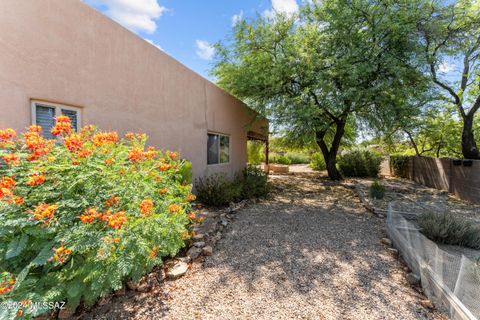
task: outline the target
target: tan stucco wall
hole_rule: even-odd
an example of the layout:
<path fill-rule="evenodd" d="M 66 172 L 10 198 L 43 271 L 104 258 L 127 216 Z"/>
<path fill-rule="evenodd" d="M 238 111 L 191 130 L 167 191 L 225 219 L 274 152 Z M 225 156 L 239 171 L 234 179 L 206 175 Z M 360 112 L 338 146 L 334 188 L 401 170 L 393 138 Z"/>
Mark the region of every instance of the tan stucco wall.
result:
<path fill-rule="evenodd" d="M 146 132 L 150 137 L 150 144 L 162 148 L 181 151 L 182 156 L 192 161 L 195 176 L 221 171 L 232 173 L 242 168 L 246 161 L 246 132 L 252 128 L 249 124 L 254 115 L 240 102 L 163 52 L 86 5 L 77 0 L 0 0 L 0 128 L 11 127 L 20 131 L 31 124 L 31 98 L 82 107 L 82 125 L 93 123 L 104 129 L 116 130 L 121 134 L 131 131 Z M 230 135 L 230 164 L 207 166 L 207 131 L 217 132 Z M 258 122 L 253 127 L 261 126 Z"/>

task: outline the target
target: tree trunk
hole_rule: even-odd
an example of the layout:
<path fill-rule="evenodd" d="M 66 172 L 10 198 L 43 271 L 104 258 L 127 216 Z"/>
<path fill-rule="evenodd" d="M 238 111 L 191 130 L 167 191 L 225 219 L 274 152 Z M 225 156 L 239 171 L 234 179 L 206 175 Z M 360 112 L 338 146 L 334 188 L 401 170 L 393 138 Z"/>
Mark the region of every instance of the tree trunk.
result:
<path fill-rule="evenodd" d="M 418 147 L 412 135 L 408 130 L 404 130 L 405 134 L 406 132 L 409 138 L 410 142 L 410 143 L 413 147 L 417 156 L 421 156 L 420 152 L 419 151 Z"/>
<path fill-rule="evenodd" d="M 480 155 L 477 147 L 473 131 L 473 123 L 474 113 L 468 113 L 463 119 L 462 143 L 462 154 L 465 159 L 480 159 Z"/>
<path fill-rule="evenodd" d="M 346 120 L 338 120 L 335 125 L 336 125 L 336 129 L 333 141 L 331 146 L 329 149 L 324 140 L 327 131 L 316 132 L 316 140 L 321 150 L 326 163 L 328 175 L 330 179 L 335 180 L 341 180 L 342 176 L 336 167 L 336 158 L 340 144 L 342 138 L 345 132 Z"/>

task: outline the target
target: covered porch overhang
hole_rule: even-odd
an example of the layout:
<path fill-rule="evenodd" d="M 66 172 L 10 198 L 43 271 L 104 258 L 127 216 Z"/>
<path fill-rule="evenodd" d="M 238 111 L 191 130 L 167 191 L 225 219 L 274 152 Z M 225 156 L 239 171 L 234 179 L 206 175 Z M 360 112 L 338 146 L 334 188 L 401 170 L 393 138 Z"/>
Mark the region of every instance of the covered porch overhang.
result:
<path fill-rule="evenodd" d="M 260 142 L 264 143 L 265 147 L 264 149 L 265 157 L 265 163 L 268 169 L 269 159 L 269 142 L 268 135 L 263 134 L 258 132 L 252 131 L 248 131 L 247 134 L 247 140 L 259 141 Z"/>

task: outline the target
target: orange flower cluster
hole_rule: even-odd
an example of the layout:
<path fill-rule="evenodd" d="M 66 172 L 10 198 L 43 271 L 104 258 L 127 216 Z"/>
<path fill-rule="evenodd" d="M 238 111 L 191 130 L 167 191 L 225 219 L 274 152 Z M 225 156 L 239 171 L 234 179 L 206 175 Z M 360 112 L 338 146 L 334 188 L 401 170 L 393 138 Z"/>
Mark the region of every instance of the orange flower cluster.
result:
<path fill-rule="evenodd" d="M 160 171 L 166 171 L 170 169 L 171 167 L 171 165 L 167 163 L 162 163 L 159 167 Z"/>
<path fill-rule="evenodd" d="M 64 141 L 65 145 L 70 152 L 75 152 L 83 148 L 84 143 L 82 138 L 81 135 L 73 133 L 74 134 L 68 135 L 70 136 L 65 137 Z"/>
<path fill-rule="evenodd" d="M 181 236 L 183 240 L 185 240 L 190 239 L 192 235 L 186 230 L 185 230 L 181 232 Z"/>
<path fill-rule="evenodd" d="M 51 129 L 51 133 L 56 136 L 63 134 L 68 134 L 72 131 L 71 124 L 71 119 L 67 116 L 63 116 L 63 115 L 57 117 L 55 126 Z"/>
<path fill-rule="evenodd" d="M 109 198 L 105 201 L 105 205 L 108 207 L 111 207 L 115 205 L 118 205 L 119 203 L 119 197 L 117 196 L 113 196 Z"/>
<path fill-rule="evenodd" d="M 97 218 L 101 218 L 102 214 L 98 213 L 98 211 L 94 208 L 88 208 L 80 217 L 80 219 L 82 223 L 91 223 Z"/>
<path fill-rule="evenodd" d="M 15 188 L 15 184 L 16 184 L 13 178 L 9 177 L 5 177 L 1 179 L 0 180 L 0 199 L 4 198 L 5 197 L 9 197 L 13 196 L 13 189 Z"/>
<path fill-rule="evenodd" d="M 48 219 L 48 220 L 53 218 L 56 210 L 58 207 L 58 205 L 50 205 L 45 203 L 41 203 L 36 206 L 34 211 L 32 212 L 30 209 L 30 213 L 32 213 L 35 220 L 43 220 Z"/>
<path fill-rule="evenodd" d="M 53 260 L 57 262 L 63 263 L 67 257 L 68 256 L 72 253 L 72 250 L 66 248 L 62 245 L 61 247 L 57 248 L 53 248 L 54 253 L 53 257 L 48 260 L 51 261 Z"/>
<path fill-rule="evenodd" d="M 8 129 L 0 130 L 0 141 L 8 141 L 16 137 L 17 136 L 16 131 L 10 128 L 6 128 Z"/>
<path fill-rule="evenodd" d="M 168 156 L 173 160 L 174 160 L 178 157 L 178 153 L 176 152 L 168 152 Z"/>
<path fill-rule="evenodd" d="M 118 141 L 119 139 L 117 132 L 102 132 L 95 134 L 92 138 L 92 142 L 93 142 L 95 146 L 101 146 L 108 143 L 113 143 Z"/>
<path fill-rule="evenodd" d="M 106 159 L 104 162 L 105 164 L 110 165 L 114 163 L 115 161 L 115 159 L 113 158 L 108 158 L 110 159 Z"/>
<path fill-rule="evenodd" d="M 1 157 L 6 164 L 11 165 L 18 165 L 19 163 L 19 159 L 18 155 L 14 154 L 7 154 Z"/>
<path fill-rule="evenodd" d="M 14 198 L 8 200 L 8 203 L 14 203 L 16 205 L 21 205 L 25 203 L 23 202 L 25 202 L 23 197 L 19 196 L 17 196 L 13 197 Z"/>
<path fill-rule="evenodd" d="M 149 159 L 150 160 L 157 156 L 158 152 L 159 151 L 156 151 L 154 147 L 150 146 L 147 149 L 147 151 L 143 151 L 143 149 L 137 147 L 130 150 L 128 155 L 128 159 L 133 162 L 139 162 L 145 159 Z"/>
<path fill-rule="evenodd" d="M 161 193 L 162 195 L 167 193 L 168 192 L 168 188 L 161 188 L 159 191 L 160 195 Z"/>
<path fill-rule="evenodd" d="M 130 150 L 128 155 L 128 159 L 133 162 L 137 162 L 141 161 L 144 157 L 144 151 L 140 148 L 134 148 Z"/>
<path fill-rule="evenodd" d="M 155 258 L 157 256 L 158 252 L 158 250 L 156 246 L 155 245 L 152 249 L 151 251 L 150 249 L 150 254 L 149 252 L 151 258 Z"/>
<path fill-rule="evenodd" d="M 187 216 L 189 220 L 195 220 L 196 218 L 196 213 L 192 211 L 193 212 L 189 212 Z"/>
<path fill-rule="evenodd" d="M 0 294 L 5 294 L 11 291 L 12 290 L 14 285 L 15 285 L 16 281 L 14 278 L 13 278 L 0 282 Z"/>
<path fill-rule="evenodd" d="M 100 213 L 94 208 L 90 208 L 85 211 L 80 217 L 81 223 L 92 223 L 96 219 L 102 221 L 106 221 L 108 226 L 114 229 L 121 229 L 123 224 L 127 221 L 126 212 L 122 211 L 116 212 L 112 214 L 109 210 L 104 211 L 104 213 Z"/>
<path fill-rule="evenodd" d="M 46 178 L 47 177 L 43 174 L 39 173 L 35 173 L 31 175 L 30 175 L 27 182 L 25 183 L 29 186 L 36 186 L 41 184 L 45 182 Z"/>
<path fill-rule="evenodd" d="M 127 222 L 127 219 L 126 214 L 124 211 L 121 211 L 117 212 L 113 213 L 115 214 L 108 215 L 108 226 L 114 229 L 121 229 L 123 224 Z"/>
<path fill-rule="evenodd" d="M 195 200 L 196 198 L 197 197 L 193 194 L 189 193 L 187 197 L 186 196 L 186 201 L 191 202 Z"/>
<path fill-rule="evenodd" d="M 117 237 L 113 238 L 107 237 L 105 237 L 101 239 L 103 240 L 103 241 L 108 244 L 114 243 L 116 244 L 120 243 L 121 239 Z"/>
<path fill-rule="evenodd" d="M 140 210 L 143 215 L 150 215 L 152 211 L 154 203 L 153 202 L 151 199 L 144 199 L 140 204 Z"/>
<path fill-rule="evenodd" d="M 141 140 L 146 138 L 146 135 L 144 134 L 129 132 L 125 134 L 125 138 L 131 140 L 132 140 L 136 139 Z"/>
<path fill-rule="evenodd" d="M 31 155 L 28 158 L 28 160 L 33 161 L 39 159 L 40 157 L 49 153 L 53 144 L 53 141 L 48 141 L 40 135 L 41 127 L 36 125 L 33 125 L 28 128 L 28 131 L 24 134 L 25 142 L 25 146 L 31 151 Z"/>
<path fill-rule="evenodd" d="M 172 204 L 170 205 L 169 205 L 168 209 L 170 213 L 174 213 L 179 212 L 182 208 L 182 207 L 176 204 Z"/>

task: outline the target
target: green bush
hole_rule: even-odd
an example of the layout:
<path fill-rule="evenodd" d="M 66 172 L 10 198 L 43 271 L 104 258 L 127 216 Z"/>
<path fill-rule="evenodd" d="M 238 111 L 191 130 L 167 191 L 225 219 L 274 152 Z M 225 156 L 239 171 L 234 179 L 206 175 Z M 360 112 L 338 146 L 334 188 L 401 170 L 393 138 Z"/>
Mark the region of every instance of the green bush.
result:
<path fill-rule="evenodd" d="M 313 154 L 310 159 L 310 166 L 313 170 L 320 171 L 326 170 L 326 163 L 324 159 L 323 154 L 318 152 Z"/>
<path fill-rule="evenodd" d="M 377 177 L 380 171 L 380 166 L 382 161 L 382 157 L 376 153 L 366 150 L 356 150 L 341 156 L 338 162 L 338 166 L 340 171 L 343 176 L 348 177 Z"/>
<path fill-rule="evenodd" d="M 155 267 L 161 265 L 163 257 L 175 255 L 184 245 L 184 240 L 188 237 L 191 220 L 190 203 L 194 198 L 190 193 L 188 166 L 175 152 L 160 152 L 151 147 L 145 150 L 146 135 L 130 134 L 120 140 L 116 132 L 101 132 L 91 125 L 76 133 L 72 130 L 69 118 L 61 115 L 52 131 L 59 140 L 48 140 L 42 136 L 40 126 L 31 126 L 26 133 L 17 138 L 13 129 L 0 130 L 0 156 L 5 164 L 0 167 L 0 304 L 25 300 L 53 303 L 66 300 L 68 307 L 75 308 L 82 301 L 91 306 L 100 297 L 120 288 L 128 280 L 136 281 Z M 42 314 L 50 310 L 24 307 L 23 315 L 28 318 Z M 0 311 L 1 319 L 15 318 L 16 309 Z"/>
<path fill-rule="evenodd" d="M 458 217 L 449 212 L 443 213 L 425 212 L 418 217 L 418 222 L 421 232 L 428 238 L 435 242 L 442 244 L 456 245 L 476 249 L 480 249 L 480 226 L 464 219 L 465 218 Z"/>
<path fill-rule="evenodd" d="M 204 203 L 211 206 L 222 206 L 227 205 L 231 202 L 238 200 L 241 196 L 242 188 L 241 184 L 237 184 L 222 173 L 217 173 L 204 177 L 198 178 L 195 183 L 196 192 L 199 200 Z"/>
<path fill-rule="evenodd" d="M 301 153 L 289 152 L 288 151 L 285 155 L 286 158 L 290 160 L 290 164 L 307 164 L 311 161 L 310 160 L 309 156 Z"/>
<path fill-rule="evenodd" d="M 379 183 L 378 181 L 374 181 L 374 182 L 370 187 L 369 194 L 370 192 L 370 197 L 376 199 L 383 199 L 383 198 L 385 194 L 385 190 L 384 186 Z"/>
<path fill-rule="evenodd" d="M 392 172 L 393 175 L 399 177 L 404 178 L 408 178 L 408 170 L 409 156 L 399 155 L 391 155 L 390 158 L 390 168 Z"/>
<path fill-rule="evenodd" d="M 264 160 L 265 159 L 265 155 L 263 151 L 264 146 L 263 143 L 262 143 L 255 141 L 248 141 L 247 144 L 247 151 L 248 163 L 252 165 L 257 165 L 261 164 Z"/>
<path fill-rule="evenodd" d="M 224 206 L 234 201 L 238 201 L 244 199 L 258 198 L 267 196 L 271 188 L 269 183 L 267 174 L 261 169 L 254 166 L 247 166 L 244 170 L 237 174 L 233 180 L 228 178 L 225 174 L 221 173 L 214 174 L 209 176 L 197 179 L 195 185 L 198 197 L 199 200 L 205 204 L 211 206 Z"/>
<path fill-rule="evenodd" d="M 291 164 L 291 160 L 285 156 L 274 153 L 273 152 L 270 156 L 269 154 L 269 162 L 275 164 L 289 165 Z"/>
<path fill-rule="evenodd" d="M 241 198 L 246 199 L 266 197 L 270 190 L 270 185 L 268 182 L 268 176 L 265 171 L 259 168 L 252 166 L 247 166 L 239 175 L 238 173 L 235 183 L 241 186 Z"/>

